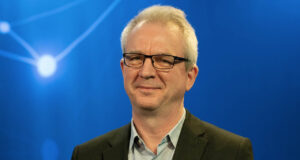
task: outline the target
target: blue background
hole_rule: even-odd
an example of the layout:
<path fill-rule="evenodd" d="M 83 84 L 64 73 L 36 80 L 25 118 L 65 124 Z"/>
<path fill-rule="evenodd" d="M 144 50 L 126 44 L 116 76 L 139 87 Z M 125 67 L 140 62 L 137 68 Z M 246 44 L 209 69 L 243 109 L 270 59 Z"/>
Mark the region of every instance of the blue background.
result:
<path fill-rule="evenodd" d="M 7 21 L 12 25 L 11 29 L 22 38 L 37 51 L 39 55 L 48 54 L 56 56 L 61 52 L 92 25 L 99 16 L 104 16 L 99 25 L 66 56 L 59 62 L 56 73 L 48 78 L 44 78 L 39 75 L 35 66 L 7 57 L 8 54 L 33 59 L 26 49 L 9 34 L 0 34 L 0 79 L 0 159 L 57 160 L 70 159 L 73 147 L 95 137 L 126 124 L 131 120 L 131 107 L 130 102 L 123 88 L 123 81 L 119 63 L 121 58 L 120 37 L 121 31 L 128 21 L 142 9 L 153 4 L 169 4 L 184 10 L 187 14 L 187 18 L 194 27 L 199 41 L 199 51 L 198 64 L 200 71 L 195 84 L 191 91 L 186 94 L 185 103 L 186 108 L 199 118 L 223 128 L 251 139 L 253 146 L 255 160 L 267 160 L 298 159 L 300 124 L 300 70 L 300 0 L 294 0 L 190 0 L 116 0 L 81 0 L 77 1 L 67 0 L 54 1 L 50 0 L 10 0 L 0 2 L 0 21 Z M 112 10 L 107 11 L 110 5 Z"/>

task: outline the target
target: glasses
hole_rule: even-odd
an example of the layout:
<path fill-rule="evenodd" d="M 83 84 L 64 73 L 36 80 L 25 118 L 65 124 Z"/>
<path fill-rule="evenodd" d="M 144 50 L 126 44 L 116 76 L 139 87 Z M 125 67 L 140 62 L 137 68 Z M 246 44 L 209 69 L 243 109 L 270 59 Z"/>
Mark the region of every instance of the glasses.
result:
<path fill-rule="evenodd" d="M 124 64 L 129 67 L 137 68 L 141 68 L 142 67 L 144 63 L 146 58 L 150 58 L 152 62 L 153 67 L 158 70 L 167 70 L 172 69 L 175 64 L 183 62 L 188 62 L 189 60 L 185 58 L 169 55 L 165 54 L 151 55 L 146 55 L 139 53 L 123 53 Z"/>

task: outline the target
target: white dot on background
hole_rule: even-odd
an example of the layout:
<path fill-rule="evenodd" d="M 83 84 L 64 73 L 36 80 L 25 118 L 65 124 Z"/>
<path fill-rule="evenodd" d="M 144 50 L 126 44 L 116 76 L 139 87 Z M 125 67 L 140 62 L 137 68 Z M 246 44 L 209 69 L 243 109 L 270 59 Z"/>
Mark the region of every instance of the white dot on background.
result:
<path fill-rule="evenodd" d="M 53 75 L 56 70 L 57 64 L 56 60 L 53 56 L 49 55 L 44 55 L 40 57 L 37 62 L 37 67 L 38 71 L 42 77 L 48 77 L 52 75 Z"/>

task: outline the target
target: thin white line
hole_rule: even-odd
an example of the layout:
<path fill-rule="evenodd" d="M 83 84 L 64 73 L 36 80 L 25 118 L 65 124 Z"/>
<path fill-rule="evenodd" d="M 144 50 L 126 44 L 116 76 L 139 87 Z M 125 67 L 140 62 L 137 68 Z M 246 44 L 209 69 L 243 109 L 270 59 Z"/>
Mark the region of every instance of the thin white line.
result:
<path fill-rule="evenodd" d="M 10 30 L 9 35 L 10 35 L 19 43 L 30 53 L 33 58 L 38 59 L 39 56 L 37 52 L 24 40 L 14 32 L 15 31 Z"/>
<path fill-rule="evenodd" d="M 0 50 L 0 56 L 1 56 L 14 60 L 22 62 L 33 65 L 35 66 L 36 64 L 35 60 L 29 58 L 18 56 L 17 54 L 8 52 L 6 51 Z"/>
<path fill-rule="evenodd" d="M 10 24 L 13 26 L 23 25 L 30 22 L 46 17 L 62 12 L 83 2 L 84 1 L 86 0 L 78 0 L 73 2 L 72 2 L 57 8 L 40 14 L 32 16 L 23 20 L 21 20 Z"/>
<path fill-rule="evenodd" d="M 56 60 L 59 61 L 69 54 L 78 44 L 82 41 L 98 26 L 107 16 L 116 6 L 120 1 L 121 0 L 116 0 L 97 18 L 97 19 L 89 28 L 76 39 L 67 47 L 58 55 L 56 56 Z"/>

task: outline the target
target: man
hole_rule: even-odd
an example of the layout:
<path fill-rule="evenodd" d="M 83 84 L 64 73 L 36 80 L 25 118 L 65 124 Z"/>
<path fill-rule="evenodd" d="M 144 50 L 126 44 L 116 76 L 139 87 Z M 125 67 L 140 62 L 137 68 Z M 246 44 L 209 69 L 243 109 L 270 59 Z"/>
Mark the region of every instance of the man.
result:
<path fill-rule="evenodd" d="M 194 31 L 192 27 L 185 18 L 184 14 L 181 10 L 168 6 L 153 6 L 144 10 L 133 19 L 128 24 L 123 31 L 121 39 L 123 53 L 123 57 L 120 63 L 124 80 L 124 86 L 132 105 L 132 119 L 131 123 L 123 127 L 96 138 L 75 148 L 72 156 L 72 160 L 146 160 L 154 159 L 159 160 L 253 160 L 251 144 L 249 139 L 239 136 L 216 127 L 195 117 L 184 108 L 184 96 L 185 92 L 191 89 L 194 83 L 198 73 L 198 68 L 196 64 L 197 56 L 197 39 Z"/>

